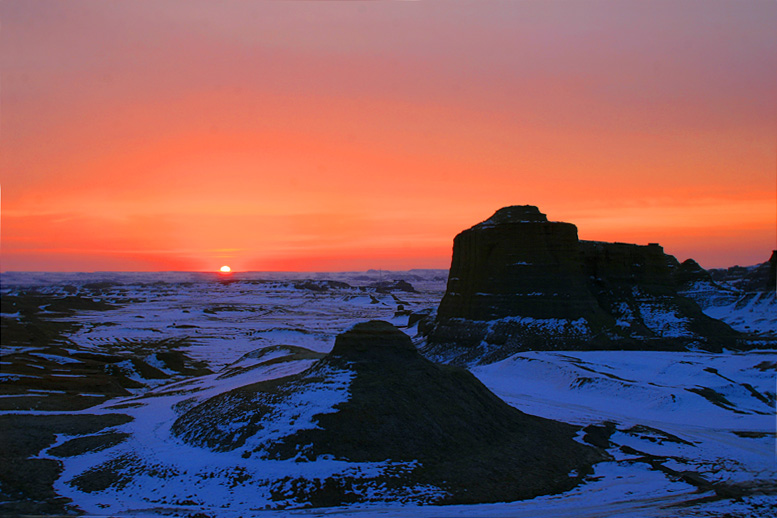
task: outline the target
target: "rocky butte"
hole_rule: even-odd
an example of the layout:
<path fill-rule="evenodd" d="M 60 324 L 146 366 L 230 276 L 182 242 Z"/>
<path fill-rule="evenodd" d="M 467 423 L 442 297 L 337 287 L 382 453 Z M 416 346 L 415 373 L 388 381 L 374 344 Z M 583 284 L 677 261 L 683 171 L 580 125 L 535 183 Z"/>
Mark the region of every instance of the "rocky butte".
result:
<path fill-rule="evenodd" d="M 419 330 L 427 337 L 423 352 L 434 359 L 464 363 L 475 361 L 494 361 L 524 350 L 635 349 L 684 350 L 694 348 L 715 351 L 738 346 L 740 334 L 724 323 L 706 316 L 694 301 L 678 294 L 679 262 L 656 244 L 642 245 L 585 241 L 579 240 L 576 226 L 570 223 L 549 221 L 536 207 L 527 205 L 501 208 L 492 217 L 456 235 L 447 289 L 436 314 L 419 323 Z"/>

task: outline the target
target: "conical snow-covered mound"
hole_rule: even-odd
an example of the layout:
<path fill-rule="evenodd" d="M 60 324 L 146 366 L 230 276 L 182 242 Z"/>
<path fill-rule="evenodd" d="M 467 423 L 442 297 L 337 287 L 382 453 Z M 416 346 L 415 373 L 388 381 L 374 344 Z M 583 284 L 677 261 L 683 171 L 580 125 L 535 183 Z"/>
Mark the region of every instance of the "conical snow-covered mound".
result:
<path fill-rule="evenodd" d="M 243 386 L 204 401 L 183 414 L 174 424 L 172 432 L 189 444 L 217 451 L 239 453 L 242 458 L 265 462 L 272 460 L 314 464 L 323 460 L 375 465 L 379 462 L 384 468 L 365 476 L 340 474 L 312 482 L 302 477 L 285 480 L 281 497 L 287 501 L 306 502 L 321 506 L 372 500 L 381 491 L 364 491 L 365 483 L 390 495 L 411 494 L 424 487 L 423 500 L 439 503 L 470 503 L 514 500 L 567 490 L 576 485 L 603 454 L 574 440 L 578 429 L 566 424 L 527 415 L 504 403 L 464 369 L 434 364 L 420 356 L 406 335 L 387 322 L 373 321 L 358 324 L 337 337 L 332 353 L 297 375 Z"/>

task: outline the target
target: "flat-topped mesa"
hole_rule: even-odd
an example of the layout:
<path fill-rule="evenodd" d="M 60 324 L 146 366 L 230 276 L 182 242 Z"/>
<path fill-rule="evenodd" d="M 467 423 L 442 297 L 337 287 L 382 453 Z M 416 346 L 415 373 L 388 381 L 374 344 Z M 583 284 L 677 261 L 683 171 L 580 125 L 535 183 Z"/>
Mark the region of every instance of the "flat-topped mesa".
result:
<path fill-rule="evenodd" d="M 694 302 L 677 293 L 679 262 L 656 243 L 645 245 L 579 241 L 576 226 L 570 223 L 549 221 L 536 207 L 527 205 L 502 208 L 488 219 L 458 234 L 454 239 L 452 260 L 447 288 L 434 319 L 419 323 L 419 330 L 427 339 L 423 352 L 436 360 L 464 363 L 475 361 L 493 361 L 523 350 L 625 349 L 682 349 L 696 347 L 712 350 L 736 346 L 739 335 L 727 325 L 706 316 Z"/>
<path fill-rule="evenodd" d="M 517 315 L 535 318 L 594 318 L 597 312 L 595 299 L 587 289 L 576 226 L 570 223 L 551 222 L 534 206 L 514 206 L 498 210 L 491 218 L 457 235 L 454 240 L 452 260 L 447 290 L 438 310 L 439 318 L 464 318 L 472 320 L 488 320 Z"/>

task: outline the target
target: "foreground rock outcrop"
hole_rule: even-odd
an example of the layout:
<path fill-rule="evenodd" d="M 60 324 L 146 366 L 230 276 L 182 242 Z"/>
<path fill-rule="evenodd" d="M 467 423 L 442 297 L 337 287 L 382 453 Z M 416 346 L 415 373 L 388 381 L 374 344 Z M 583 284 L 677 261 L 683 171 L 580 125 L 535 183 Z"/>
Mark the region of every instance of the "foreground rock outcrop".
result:
<path fill-rule="evenodd" d="M 568 490 L 578 484 L 594 463 L 605 458 L 600 451 L 576 442 L 577 427 L 528 415 L 504 403 L 465 369 L 434 364 L 419 355 L 408 336 L 384 321 L 360 323 L 339 336 L 331 353 L 298 375 L 237 388 L 204 401 L 177 418 L 172 432 L 188 443 L 217 451 L 238 451 L 244 459 L 294 460 L 313 465 L 318 462 L 382 463 L 383 468 L 368 475 L 338 475 L 315 481 L 304 478 L 291 478 L 275 482 L 277 500 L 326 506 L 384 498 L 397 501 L 417 493 L 417 501 L 436 503 L 467 503 L 508 501 Z"/>
<path fill-rule="evenodd" d="M 447 289 L 435 317 L 426 320 L 418 329 L 426 336 L 425 353 L 438 360 L 463 362 L 494 361 L 523 350 L 584 349 L 656 349 L 683 350 L 690 347 L 714 351 L 737 346 L 740 335 L 725 324 L 705 315 L 695 302 L 678 294 L 675 274 L 681 265 L 657 244 L 641 245 L 580 241 L 574 224 L 550 221 L 534 206 L 514 206 L 500 209 L 489 219 L 457 235 L 454 241 L 452 262 Z"/>

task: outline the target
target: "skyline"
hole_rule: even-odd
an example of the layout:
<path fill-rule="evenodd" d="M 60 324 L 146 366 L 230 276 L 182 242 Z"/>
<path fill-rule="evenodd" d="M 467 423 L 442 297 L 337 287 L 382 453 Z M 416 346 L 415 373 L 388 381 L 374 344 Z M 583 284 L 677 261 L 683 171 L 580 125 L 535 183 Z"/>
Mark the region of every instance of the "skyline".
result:
<path fill-rule="evenodd" d="M 777 2 L 663 1 L 309 2 L 130 2 L 6 0 L 0 4 L 0 170 L 2 174 L 2 271 L 215 271 L 226 263 L 235 271 L 335 271 L 377 269 L 449 268 L 453 237 L 507 205 L 534 204 L 551 220 L 575 223 L 580 239 L 658 244 L 681 261 L 691 257 L 707 268 L 761 263 L 777 248 L 777 50 Z"/>

